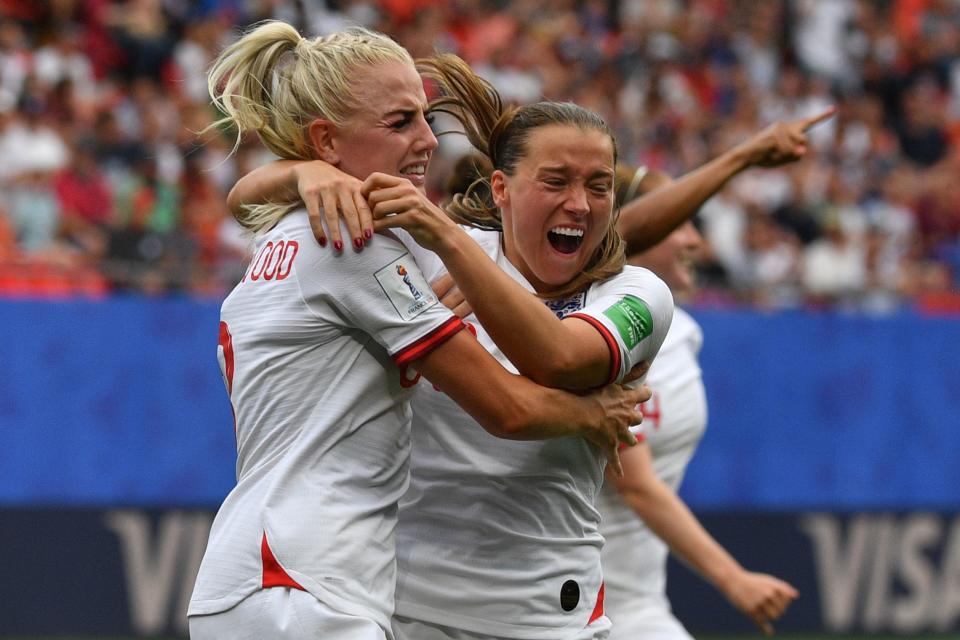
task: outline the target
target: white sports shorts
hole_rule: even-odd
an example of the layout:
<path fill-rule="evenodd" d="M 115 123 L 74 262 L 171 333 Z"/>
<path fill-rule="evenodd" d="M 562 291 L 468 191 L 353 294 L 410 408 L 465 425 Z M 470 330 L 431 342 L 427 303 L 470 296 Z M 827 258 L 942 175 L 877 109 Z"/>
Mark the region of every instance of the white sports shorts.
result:
<path fill-rule="evenodd" d="M 395 640 L 507 640 L 496 636 L 475 633 L 395 615 L 393 619 L 393 628 Z M 608 640 L 611 626 L 610 620 L 605 616 L 600 616 L 577 634 L 560 640 Z"/>
<path fill-rule="evenodd" d="M 390 640 L 387 633 L 377 623 L 370 619 L 341 613 L 332 609 L 307 592 L 285 587 L 272 587 L 255 592 L 227 611 L 213 614 L 189 616 L 190 640 L 315 640 Z"/>
<path fill-rule="evenodd" d="M 612 616 L 612 629 L 608 640 L 637 640 L 638 638 L 662 640 L 694 640 L 672 613 L 666 597 L 659 598 L 651 597 L 632 600 L 629 606 L 609 607 L 607 612 Z"/>

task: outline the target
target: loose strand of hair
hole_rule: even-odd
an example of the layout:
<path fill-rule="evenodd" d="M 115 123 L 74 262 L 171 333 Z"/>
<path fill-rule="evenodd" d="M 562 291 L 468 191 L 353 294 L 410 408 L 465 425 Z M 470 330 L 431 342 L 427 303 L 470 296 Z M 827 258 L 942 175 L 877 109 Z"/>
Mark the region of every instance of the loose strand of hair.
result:
<path fill-rule="evenodd" d="M 469 142 L 495 166 L 496 160 L 492 148 L 491 137 L 503 118 L 504 112 L 503 102 L 495 88 L 487 81 L 477 76 L 463 60 L 453 54 L 440 54 L 430 58 L 417 60 L 417 65 L 423 76 L 436 81 L 442 94 L 430 102 L 430 111 L 449 114 L 460 123 Z M 478 187 L 482 182 L 476 181 L 462 194 L 456 194 L 446 208 L 451 218 L 458 223 L 481 229 L 501 231 L 502 227 L 499 211 L 493 202 L 481 197 Z"/>
<path fill-rule="evenodd" d="M 417 60 L 417 65 L 424 76 L 436 81 L 444 94 L 433 100 L 430 106 L 431 110 L 449 114 L 460 122 L 464 129 L 468 139 L 477 149 L 489 157 L 491 151 L 489 147 L 490 135 L 504 111 L 502 100 L 494 87 L 487 81 L 477 76 L 463 60 L 452 54 L 441 54 L 430 58 Z"/>

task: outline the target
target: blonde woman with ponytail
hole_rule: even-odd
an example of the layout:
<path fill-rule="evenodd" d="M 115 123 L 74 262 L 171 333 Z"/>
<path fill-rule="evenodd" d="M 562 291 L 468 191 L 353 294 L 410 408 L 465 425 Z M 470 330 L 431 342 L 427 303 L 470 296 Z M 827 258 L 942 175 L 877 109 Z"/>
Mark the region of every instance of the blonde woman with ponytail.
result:
<path fill-rule="evenodd" d="M 553 438 L 581 440 L 616 458 L 617 445 L 635 443 L 628 426 L 640 420 L 636 405 L 650 394 L 610 385 L 583 396 L 543 387 L 502 367 L 434 296 L 409 251 L 392 236 L 377 234 L 362 252 L 341 255 L 316 243 L 307 210 L 281 193 L 273 201 L 251 209 L 245 223 L 256 235 L 255 255 L 242 280 L 221 305 L 218 357 L 233 412 L 237 454 L 237 484 L 224 501 L 214 522 L 189 607 L 190 634 L 193 639 L 289 639 L 390 640 L 396 578 L 395 535 L 398 501 L 408 483 L 411 392 L 421 374 L 472 416 L 484 436 L 515 439 Z M 437 142 L 427 122 L 423 85 L 407 52 L 381 34 L 359 29 L 308 41 L 286 23 L 261 24 L 223 51 L 210 71 L 210 94 L 238 136 L 255 132 L 272 152 L 289 160 L 320 159 L 359 179 L 372 174 L 401 181 L 416 193 Z"/>

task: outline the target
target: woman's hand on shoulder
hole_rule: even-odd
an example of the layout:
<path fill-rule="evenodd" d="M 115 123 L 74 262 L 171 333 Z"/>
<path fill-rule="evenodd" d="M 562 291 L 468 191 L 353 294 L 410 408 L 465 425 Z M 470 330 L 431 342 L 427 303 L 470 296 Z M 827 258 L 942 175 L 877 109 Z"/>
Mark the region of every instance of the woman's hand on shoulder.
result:
<path fill-rule="evenodd" d="M 630 427 L 641 423 L 643 416 L 638 406 L 650 398 L 653 392 L 645 385 L 634 388 L 625 387 L 619 384 L 611 384 L 587 394 L 600 403 L 602 421 L 594 424 L 583 436 L 601 449 L 607 456 L 611 471 L 618 477 L 622 477 L 623 470 L 619 455 L 620 446 L 633 446 L 638 442 Z"/>
<path fill-rule="evenodd" d="M 361 250 L 365 242 L 371 239 L 374 228 L 372 215 L 362 191 L 364 182 L 323 161 L 300 162 L 293 168 L 298 192 L 307 209 L 312 230 L 319 244 L 326 247 L 328 239 L 335 250 L 341 251 L 346 244 L 351 244 L 357 250 Z M 350 237 L 346 241 L 342 238 L 340 219 L 346 224 Z"/>
<path fill-rule="evenodd" d="M 453 234 L 461 231 L 442 209 L 433 203 L 407 179 L 380 173 L 373 173 L 363 183 L 362 192 L 372 213 L 375 230 L 399 227 L 410 233 L 417 243 L 429 250 L 439 252 L 444 241 Z"/>

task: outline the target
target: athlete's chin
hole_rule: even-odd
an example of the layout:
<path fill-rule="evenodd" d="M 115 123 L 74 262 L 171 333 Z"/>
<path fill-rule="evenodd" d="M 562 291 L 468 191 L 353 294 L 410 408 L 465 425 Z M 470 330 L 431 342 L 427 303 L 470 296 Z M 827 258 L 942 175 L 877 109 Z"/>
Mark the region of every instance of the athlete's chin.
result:
<path fill-rule="evenodd" d="M 575 279 L 583 270 L 583 265 L 579 262 L 573 261 L 548 264 L 541 272 L 541 282 L 549 288 L 549 292 L 561 289 Z"/>

